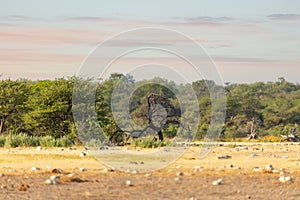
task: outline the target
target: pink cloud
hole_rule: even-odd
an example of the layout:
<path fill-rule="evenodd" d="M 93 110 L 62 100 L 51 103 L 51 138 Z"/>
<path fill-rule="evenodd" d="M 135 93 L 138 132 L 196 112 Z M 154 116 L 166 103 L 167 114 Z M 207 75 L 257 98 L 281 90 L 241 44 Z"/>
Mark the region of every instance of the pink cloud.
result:
<path fill-rule="evenodd" d="M 267 17 L 272 20 L 283 21 L 291 21 L 300 20 L 300 14 L 274 14 L 267 16 Z"/>
<path fill-rule="evenodd" d="M 55 45 L 60 44 L 93 43 L 97 42 L 104 37 L 109 35 L 108 32 L 75 29 L 53 28 L 32 27 L 28 28 L 18 27 L 8 27 L 4 29 L 0 29 L 0 44 L 16 44 L 21 45 L 19 44 L 42 45 Z"/>

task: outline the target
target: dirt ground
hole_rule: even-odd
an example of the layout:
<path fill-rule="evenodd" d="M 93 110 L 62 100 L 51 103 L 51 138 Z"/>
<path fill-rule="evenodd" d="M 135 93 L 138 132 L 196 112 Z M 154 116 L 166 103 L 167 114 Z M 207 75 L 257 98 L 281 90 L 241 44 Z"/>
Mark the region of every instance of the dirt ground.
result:
<path fill-rule="evenodd" d="M 300 199 L 300 144 L 294 143 L 275 143 L 271 144 L 263 143 L 219 143 L 205 159 L 200 159 L 198 155 L 201 147 L 191 147 L 179 160 L 167 167 L 156 171 L 144 173 L 111 171 L 97 161 L 87 150 L 87 157 L 78 156 L 83 148 L 78 146 L 76 150 L 68 148 L 43 149 L 39 151 L 34 148 L 28 148 L 0 149 L 0 199 L 118 199 L 185 199 L 189 200 L 204 199 Z M 46 184 L 45 181 L 52 175 L 60 176 L 57 184 Z M 286 177 L 291 177 L 293 180 L 285 183 L 279 182 L 280 172 L 284 172 Z M 266 170 L 266 165 L 273 165 L 274 171 Z M 224 155 L 232 156 L 227 159 L 217 159 Z M 61 168 L 63 172 L 51 172 L 56 168 Z M 222 179 L 219 184 L 213 185 L 214 180 Z M 41 169 L 32 171 L 32 166 Z"/>

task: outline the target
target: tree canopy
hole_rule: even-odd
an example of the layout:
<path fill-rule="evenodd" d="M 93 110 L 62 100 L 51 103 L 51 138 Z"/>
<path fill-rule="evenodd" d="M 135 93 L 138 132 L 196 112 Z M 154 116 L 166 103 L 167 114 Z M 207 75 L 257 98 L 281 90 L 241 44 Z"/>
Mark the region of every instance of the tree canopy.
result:
<path fill-rule="evenodd" d="M 0 80 L 0 134 L 17 133 L 23 133 L 34 136 L 50 135 L 59 138 L 65 136 L 73 140 L 77 138 L 73 121 L 72 100 L 73 88 L 76 77 L 60 78 L 53 80 L 46 80 L 34 81 L 23 79 L 14 80 L 6 79 Z M 259 136 L 273 135 L 278 136 L 289 133 L 292 128 L 298 128 L 300 121 L 300 85 L 288 82 L 284 78 L 280 78 L 275 82 L 259 82 L 248 84 L 229 84 L 225 85 L 226 95 L 226 117 L 222 132 L 222 137 L 229 138 L 245 137 L 255 130 Z M 180 112 L 184 112 L 186 116 L 194 116 L 193 110 L 188 107 L 182 108 L 175 94 L 187 95 L 185 92 L 188 87 L 192 87 L 198 100 L 200 118 L 198 128 L 194 134 L 196 139 L 202 139 L 206 134 L 211 122 L 212 102 L 209 90 L 217 90 L 221 87 L 210 81 L 199 80 L 189 84 L 177 84 L 171 81 L 157 78 L 151 82 L 143 81 L 135 81 L 131 75 L 113 74 L 108 79 L 97 82 L 95 95 L 95 102 L 94 106 L 97 116 L 97 120 L 107 138 L 111 138 L 112 134 L 122 129 L 113 116 L 111 105 L 113 93 L 120 79 L 128 81 L 125 89 L 136 87 L 130 98 L 129 111 L 130 116 L 136 124 L 141 125 L 149 123 L 149 108 L 154 109 L 157 102 L 152 102 L 152 107 L 147 106 L 154 100 L 149 99 L 149 95 L 154 94 L 165 99 L 159 103 L 168 105 L 170 109 L 166 111 L 170 123 L 161 129 L 163 135 L 171 139 L 180 127 L 175 123 L 171 123 L 172 112 L 178 112 L 176 117 L 180 118 Z M 115 98 L 123 99 L 122 94 L 115 94 Z M 96 138 L 99 135 L 91 130 L 91 134 Z M 116 110 L 121 109 L 124 105 L 120 104 Z"/>

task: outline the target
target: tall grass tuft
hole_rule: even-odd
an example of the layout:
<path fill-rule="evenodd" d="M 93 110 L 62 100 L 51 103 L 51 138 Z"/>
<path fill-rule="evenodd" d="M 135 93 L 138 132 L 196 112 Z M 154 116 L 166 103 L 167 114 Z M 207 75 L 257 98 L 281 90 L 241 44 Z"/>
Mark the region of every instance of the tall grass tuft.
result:
<path fill-rule="evenodd" d="M 28 134 L 21 133 L 19 134 L 10 134 L 6 136 L 0 136 L 0 147 L 6 147 L 10 148 L 21 147 L 35 147 L 41 145 L 39 146 L 48 147 L 69 147 L 73 145 L 72 141 L 66 137 L 58 138 L 57 139 L 52 136 L 37 137 L 26 135 Z"/>

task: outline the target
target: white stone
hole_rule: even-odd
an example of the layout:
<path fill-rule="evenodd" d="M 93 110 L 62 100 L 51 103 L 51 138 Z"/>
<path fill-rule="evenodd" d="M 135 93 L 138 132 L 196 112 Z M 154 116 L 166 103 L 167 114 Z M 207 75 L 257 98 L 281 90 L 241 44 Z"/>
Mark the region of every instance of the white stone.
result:
<path fill-rule="evenodd" d="M 85 157 L 86 155 L 86 153 L 85 152 L 81 152 L 80 155 L 80 157 Z"/>
<path fill-rule="evenodd" d="M 252 154 L 249 156 L 253 157 L 257 157 L 259 155 L 256 154 Z"/>
<path fill-rule="evenodd" d="M 126 183 L 127 186 L 132 186 L 132 184 L 130 180 L 127 180 Z"/>
<path fill-rule="evenodd" d="M 268 171 L 272 171 L 274 169 L 272 165 L 266 165 L 265 169 Z"/>
<path fill-rule="evenodd" d="M 217 185 L 221 185 L 223 181 L 222 179 L 219 179 L 215 181 L 214 180 L 212 184 L 216 186 Z"/>
<path fill-rule="evenodd" d="M 72 173 L 67 175 L 69 176 L 67 177 L 74 177 L 78 175 L 76 173 Z"/>
<path fill-rule="evenodd" d="M 54 181 L 54 180 L 58 181 L 56 180 L 60 179 L 60 176 L 52 175 L 51 177 L 50 175 L 50 180 Z"/>
<path fill-rule="evenodd" d="M 32 167 L 31 170 L 33 171 L 37 171 L 41 169 L 37 167 L 36 167 Z"/>
<path fill-rule="evenodd" d="M 85 168 L 79 168 L 79 171 L 82 172 L 87 171 L 87 169 Z"/>
<path fill-rule="evenodd" d="M 200 166 L 195 166 L 194 169 L 202 169 L 204 167 Z"/>
<path fill-rule="evenodd" d="M 253 170 L 253 172 L 260 172 L 262 170 L 258 167 L 254 167 Z"/>
<path fill-rule="evenodd" d="M 289 156 L 283 156 L 280 158 L 285 159 L 289 158 L 287 157 Z"/>
<path fill-rule="evenodd" d="M 280 175 L 285 175 L 285 173 L 286 172 L 282 171 L 281 170 Z"/>
<path fill-rule="evenodd" d="M 292 180 L 292 177 L 286 176 L 280 176 L 279 180 L 280 182 L 285 183 L 292 182 L 293 178 Z"/>
<path fill-rule="evenodd" d="M 183 176 L 183 172 L 179 172 L 175 174 L 178 176 Z"/>
<path fill-rule="evenodd" d="M 174 179 L 175 181 L 179 181 L 180 180 L 179 177 L 175 177 Z"/>
<path fill-rule="evenodd" d="M 53 184 L 52 180 L 48 179 L 44 182 L 47 184 Z"/>
<path fill-rule="evenodd" d="M 43 149 L 41 148 L 43 147 L 40 146 L 36 147 L 37 152 L 38 151 L 41 151 Z"/>

